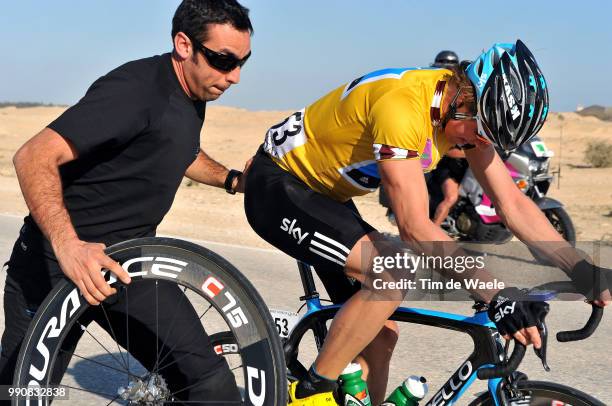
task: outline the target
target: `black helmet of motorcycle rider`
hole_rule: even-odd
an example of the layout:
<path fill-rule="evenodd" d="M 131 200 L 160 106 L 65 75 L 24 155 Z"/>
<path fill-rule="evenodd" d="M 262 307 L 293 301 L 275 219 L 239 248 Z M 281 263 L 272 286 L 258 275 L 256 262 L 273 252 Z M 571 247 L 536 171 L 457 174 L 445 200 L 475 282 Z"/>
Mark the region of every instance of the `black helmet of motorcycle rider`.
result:
<path fill-rule="evenodd" d="M 448 50 L 443 50 L 436 55 L 434 63 L 431 65 L 434 67 L 438 67 L 445 68 L 459 64 L 459 60 L 458 56 L 455 52 Z"/>
<path fill-rule="evenodd" d="M 483 53 L 466 68 L 467 75 L 474 86 L 476 95 L 478 133 L 499 148 L 508 152 L 517 148 L 537 134 L 544 123 L 549 109 L 549 101 L 547 85 L 543 75 L 533 55 L 522 41 L 517 40 L 516 44 L 497 43 Z"/>

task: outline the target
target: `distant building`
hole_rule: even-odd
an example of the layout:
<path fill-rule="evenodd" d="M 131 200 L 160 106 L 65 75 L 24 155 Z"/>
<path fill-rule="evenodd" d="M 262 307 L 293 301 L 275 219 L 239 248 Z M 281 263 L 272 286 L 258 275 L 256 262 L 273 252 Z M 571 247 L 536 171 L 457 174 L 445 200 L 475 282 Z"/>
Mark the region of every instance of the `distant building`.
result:
<path fill-rule="evenodd" d="M 581 111 L 585 108 L 584 107 L 582 104 L 578 104 L 576 108 L 576 112 L 580 112 Z"/>

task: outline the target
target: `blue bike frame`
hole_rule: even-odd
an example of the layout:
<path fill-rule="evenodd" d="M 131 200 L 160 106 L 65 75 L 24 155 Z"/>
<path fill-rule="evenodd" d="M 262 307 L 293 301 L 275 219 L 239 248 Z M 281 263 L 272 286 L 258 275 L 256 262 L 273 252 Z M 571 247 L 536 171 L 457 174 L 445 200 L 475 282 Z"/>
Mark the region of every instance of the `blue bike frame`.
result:
<path fill-rule="evenodd" d="M 484 367 L 490 367 L 502 360 L 505 355 L 504 346 L 501 337 L 485 311 L 478 311 L 472 316 L 468 316 L 417 308 L 399 307 L 389 319 L 404 322 L 428 325 L 467 333 L 472 338 L 474 345 L 474 350 L 468 358 L 455 372 L 451 377 L 433 396 L 426 406 L 452 405 L 461 397 L 474 381 L 478 370 Z M 308 330 L 312 330 L 315 336 L 315 340 L 319 349 L 327 333 L 326 322 L 333 319 L 341 305 L 323 305 L 315 289 L 310 268 L 305 264 L 300 263 L 299 266 L 306 295 L 300 299 L 305 300 L 307 311 L 294 328 L 285 342 L 284 346 L 286 359 L 289 370 L 297 376 L 304 373 L 306 369 L 297 361 L 297 349 L 302 338 Z M 497 378 L 488 380 L 488 388 L 495 405 L 501 405 L 500 396 L 503 379 Z"/>

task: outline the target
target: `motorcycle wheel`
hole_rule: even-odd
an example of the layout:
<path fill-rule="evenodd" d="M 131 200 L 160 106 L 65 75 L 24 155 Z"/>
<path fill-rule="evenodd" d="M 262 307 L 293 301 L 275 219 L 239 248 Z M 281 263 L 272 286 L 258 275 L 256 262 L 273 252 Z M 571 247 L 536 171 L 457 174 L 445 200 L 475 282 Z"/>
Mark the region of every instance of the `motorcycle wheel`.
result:
<path fill-rule="evenodd" d="M 551 224 L 560 235 L 573 246 L 575 246 L 576 236 L 575 229 L 570 217 L 566 210 L 562 207 L 547 209 L 542 211 Z M 553 264 L 546 258 L 537 251 L 531 248 L 528 249 L 539 264 L 547 266 L 552 266 Z"/>

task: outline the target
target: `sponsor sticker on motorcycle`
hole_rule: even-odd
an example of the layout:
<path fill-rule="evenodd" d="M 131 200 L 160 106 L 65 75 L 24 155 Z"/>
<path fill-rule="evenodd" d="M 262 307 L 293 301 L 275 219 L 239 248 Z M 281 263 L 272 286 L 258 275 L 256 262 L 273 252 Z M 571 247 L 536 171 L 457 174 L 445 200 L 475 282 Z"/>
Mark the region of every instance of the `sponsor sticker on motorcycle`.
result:
<path fill-rule="evenodd" d="M 554 156 L 554 152 L 553 151 L 548 149 L 542 141 L 532 141 L 530 144 L 537 158 L 538 157 L 550 157 Z"/>

